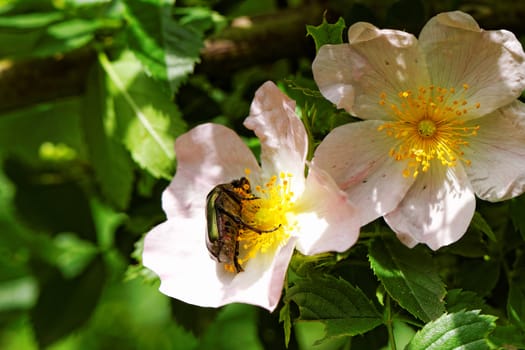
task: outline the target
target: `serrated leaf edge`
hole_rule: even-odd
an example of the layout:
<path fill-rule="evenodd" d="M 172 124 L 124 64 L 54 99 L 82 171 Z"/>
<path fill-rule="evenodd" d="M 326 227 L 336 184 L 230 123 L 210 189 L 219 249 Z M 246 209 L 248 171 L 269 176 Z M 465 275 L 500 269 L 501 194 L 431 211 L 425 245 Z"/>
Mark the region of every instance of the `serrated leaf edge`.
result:
<path fill-rule="evenodd" d="M 127 91 L 123 83 L 120 79 L 118 75 L 113 68 L 109 60 L 105 54 L 99 51 L 99 60 L 104 70 L 109 76 L 110 78 L 120 91 L 120 92 L 134 112 L 143 126 L 160 147 L 160 148 L 165 154 L 168 159 L 172 158 L 171 152 L 163 142 L 159 134 L 155 130 L 144 114 L 140 110 Z"/>

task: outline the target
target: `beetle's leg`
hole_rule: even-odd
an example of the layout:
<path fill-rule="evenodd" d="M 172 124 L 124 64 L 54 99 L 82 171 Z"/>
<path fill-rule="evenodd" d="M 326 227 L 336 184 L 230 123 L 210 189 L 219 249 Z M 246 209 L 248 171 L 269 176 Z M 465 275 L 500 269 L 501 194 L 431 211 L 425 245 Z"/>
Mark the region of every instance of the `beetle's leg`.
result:
<path fill-rule="evenodd" d="M 226 215 L 233 220 L 238 224 L 243 226 L 255 232 L 260 234 L 263 233 L 270 233 L 275 231 L 279 229 L 282 225 L 280 223 L 277 227 L 267 230 L 262 230 L 244 222 L 240 217 L 229 212 L 222 207 L 218 207 L 217 210 L 221 211 L 222 213 Z"/>
<path fill-rule="evenodd" d="M 220 252 L 222 251 L 224 246 L 224 242 L 222 237 L 220 237 L 217 241 L 217 247 L 218 245 L 217 251 Z M 224 224 L 226 228 L 228 231 L 229 233 L 232 229 L 232 224 L 230 221 L 226 221 Z M 221 254 L 217 254 L 217 261 L 219 262 L 223 262 L 220 257 Z M 236 250 L 237 252 L 237 247 Z"/>
<path fill-rule="evenodd" d="M 223 207 L 217 207 L 216 210 L 227 216 L 238 224 L 242 224 L 242 221 L 238 215 L 233 214 L 228 211 Z"/>
<path fill-rule="evenodd" d="M 235 247 L 235 254 L 233 260 L 234 265 L 237 273 L 244 271 L 238 260 L 239 250 L 239 243 L 237 239 Z"/>
<path fill-rule="evenodd" d="M 277 227 L 267 230 L 262 230 L 252 226 L 243 222 L 242 219 L 238 219 L 240 220 L 239 224 L 255 232 L 260 234 L 265 233 L 270 233 L 275 231 L 279 229 L 282 225 L 280 223 Z"/>

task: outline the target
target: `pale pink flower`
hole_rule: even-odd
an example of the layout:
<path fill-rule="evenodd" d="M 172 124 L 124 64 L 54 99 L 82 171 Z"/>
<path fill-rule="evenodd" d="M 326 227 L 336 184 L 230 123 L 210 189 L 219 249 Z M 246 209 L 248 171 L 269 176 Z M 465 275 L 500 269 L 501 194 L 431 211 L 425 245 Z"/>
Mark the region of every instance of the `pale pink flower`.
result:
<path fill-rule="evenodd" d="M 475 210 L 475 196 L 488 201 L 505 200 L 523 193 L 525 188 L 525 107 L 517 100 L 525 86 L 525 55 L 521 45 L 512 33 L 504 30 L 485 31 L 466 13 L 456 11 L 436 15 L 424 26 L 418 40 L 411 34 L 396 30 L 381 30 L 368 23 L 356 23 L 348 29 L 349 44 L 321 46 L 313 65 L 313 74 L 322 94 L 339 107 L 364 120 L 335 128 L 319 146 L 312 163 L 328 172 L 363 212 L 362 225 L 382 216 L 408 247 L 424 243 L 434 250 L 457 241 L 466 232 Z"/>
<path fill-rule="evenodd" d="M 302 123 L 295 113 L 295 102 L 286 97 L 272 82 L 267 82 L 258 89 L 251 107 L 250 115 L 243 124 L 255 133 L 261 143 L 261 165 L 236 133 L 220 124 L 205 124 L 198 126 L 178 138 L 175 145 L 178 164 L 174 179 L 163 194 L 162 204 L 168 220 L 153 228 L 146 236 L 144 244 L 143 264 L 155 272 L 161 279 L 160 292 L 191 304 L 208 307 L 216 307 L 235 302 L 258 305 L 272 311 L 279 301 L 288 265 L 295 248 L 308 255 L 329 251 L 344 252 L 357 241 L 360 223 L 356 209 L 348 200 L 346 195 L 324 171 L 311 166 L 305 179 L 305 167 L 308 144 L 307 135 Z M 206 247 L 206 219 L 205 210 L 207 194 L 217 185 L 231 182 L 244 177 L 249 179 L 253 195 L 259 197 L 256 207 L 248 200 L 244 204 L 251 207 L 253 213 L 242 219 L 259 229 L 272 232 L 258 233 L 245 228 L 239 236 L 239 262 L 244 271 L 237 272 L 232 264 L 219 263 L 212 259 Z"/>

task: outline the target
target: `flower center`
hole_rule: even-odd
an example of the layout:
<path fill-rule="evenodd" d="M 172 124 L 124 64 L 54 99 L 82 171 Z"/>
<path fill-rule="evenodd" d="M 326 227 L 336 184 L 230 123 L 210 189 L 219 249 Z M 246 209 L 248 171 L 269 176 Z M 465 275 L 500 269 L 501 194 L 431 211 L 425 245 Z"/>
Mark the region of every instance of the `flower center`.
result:
<path fill-rule="evenodd" d="M 468 146 L 468 138 L 477 134 L 478 126 L 466 126 L 464 117 L 472 110 L 480 107 L 479 103 L 470 104 L 465 97 L 466 92 L 470 87 L 466 83 L 458 94 L 455 89 L 431 86 L 427 87 L 421 87 L 415 92 L 410 90 L 402 91 L 395 97 L 389 97 L 385 93 L 381 93 L 379 104 L 388 108 L 389 112 L 393 117 L 394 121 L 386 122 L 378 127 L 378 131 L 383 131 L 397 141 L 388 154 L 398 161 L 407 161 L 407 166 L 403 172 L 404 177 L 412 176 L 416 177 L 422 171 L 427 172 L 433 160 L 438 160 L 443 166 L 454 167 L 459 159 L 466 165 L 470 165 L 470 161 L 464 158 L 463 147 Z"/>
<path fill-rule="evenodd" d="M 423 119 L 425 120 L 421 120 L 418 124 L 418 131 L 420 136 L 424 138 L 432 137 L 436 131 L 437 129 L 435 123 L 431 120 Z"/>
<path fill-rule="evenodd" d="M 238 236 L 239 250 L 238 263 L 242 265 L 259 253 L 265 253 L 274 251 L 281 245 L 285 244 L 296 224 L 292 219 L 291 215 L 294 204 L 294 195 L 291 189 L 290 183 L 292 179 L 292 175 L 281 172 L 278 176 L 272 176 L 269 181 L 262 185 L 255 186 L 252 191 L 253 197 L 242 200 L 241 220 L 245 225 L 240 227 Z M 235 271 L 234 266 L 227 264 L 226 269 L 231 271 Z M 246 176 L 250 173 L 249 169 L 246 169 Z"/>

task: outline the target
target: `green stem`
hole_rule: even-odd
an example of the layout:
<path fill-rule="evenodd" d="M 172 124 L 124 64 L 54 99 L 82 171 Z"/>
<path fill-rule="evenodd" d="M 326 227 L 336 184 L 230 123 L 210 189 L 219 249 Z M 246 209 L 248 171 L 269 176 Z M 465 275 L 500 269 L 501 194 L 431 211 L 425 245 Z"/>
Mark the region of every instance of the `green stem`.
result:
<path fill-rule="evenodd" d="M 315 143 L 314 136 L 312 131 L 314 122 L 315 115 L 315 111 L 312 111 L 310 107 L 306 104 L 303 109 L 302 114 L 303 114 L 302 118 L 303 124 L 307 133 L 308 141 L 307 160 L 309 161 L 312 159 L 315 148 Z"/>
<path fill-rule="evenodd" d="M 384 319 L 384 323 L 387 328 L 390 347 L 391 350 L 397 350 L 393 330 L 393 321 L 392 316 L 391 301 L 390 297 L 386 294 L 385 306 Z"/>

